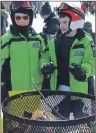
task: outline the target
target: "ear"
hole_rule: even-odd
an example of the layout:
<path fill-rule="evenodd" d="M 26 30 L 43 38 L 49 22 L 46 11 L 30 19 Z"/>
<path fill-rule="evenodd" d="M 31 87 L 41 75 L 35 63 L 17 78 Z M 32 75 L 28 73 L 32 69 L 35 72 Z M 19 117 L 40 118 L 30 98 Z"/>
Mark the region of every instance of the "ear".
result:
<path fill-rule="evenodd" d="M 77 30 L 73 30 L 75 31 L 71 31 L 70 33 L 66 34 L 66 36 L 71 37 L 75 36 L 77 34 Z"/>

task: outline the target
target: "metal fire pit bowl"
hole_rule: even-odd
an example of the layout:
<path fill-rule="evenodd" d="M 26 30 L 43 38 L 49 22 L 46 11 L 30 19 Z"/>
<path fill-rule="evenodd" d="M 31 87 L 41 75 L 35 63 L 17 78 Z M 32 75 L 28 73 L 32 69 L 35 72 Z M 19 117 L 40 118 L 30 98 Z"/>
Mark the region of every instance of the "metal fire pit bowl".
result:
<path fill-rule="evenodd" d="M 41 91 L 45 97 L 47 101 L 51 106 L 57 110 L 60 115 L 61 115 L 65 118 L 64 120 L 60 119 L 57 115 L 54 119 L 50 120 L 33 120 L 28 116 L 24 115 L 27 113 L 25 112 L 31 113 L 35 111 L 37 109 L 41 111 L 47 112 L 52 114 L 55 115 L 51 108 L 47 106 L 46 102 L 43 99 L 39 94 L 37 91 L 33 92 L 27 92 L 15 95 L 8 98 L 4 100 L 2 104 L 2 108 L 4 116 L 4 133 L 96 133 L 95 129 L 96 125 L 95 118 L 95 96 L 78 93 L 67 92 L 59 91 L 43 91 L 45 90 Z M 73 113 L 74 117 L 74 119 L 70 119 L 69 116 L 71 112 Z"/>

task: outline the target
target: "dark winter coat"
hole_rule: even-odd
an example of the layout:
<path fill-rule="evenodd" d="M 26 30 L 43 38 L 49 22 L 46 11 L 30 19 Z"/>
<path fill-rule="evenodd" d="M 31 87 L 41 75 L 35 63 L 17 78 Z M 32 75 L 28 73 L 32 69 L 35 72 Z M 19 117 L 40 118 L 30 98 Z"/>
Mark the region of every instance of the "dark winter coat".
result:
<path fill-rule="evenodd" d="M 57 84 L 61 85 L 65 84 L 63 85 L 69 86 L 69 62 L 70 50 L 73 42 L 75 38 L 71 39 L 67 37 L 66 38 L 66 34 L 70 33 L 72 31 L 70 28 L 70 30 L 63 34 L 60 34 L 58 38 L 56 39 L 55 44 L 55 49 L 56 53 L 57 63 L 58 68 L 56 69 L 58 69 Z M 65 75 L 67 75 L 66 77 L 65 79 Z M 67 63 L 64 63 L 65 62 Z"/>
<path fill-rule="evenodd" d="M 59 29 L 59 20 L 57 16 L 56 17 L 55 13 L 51 13 L 48 18 L 44 20 L 45 24 L 45 25 L 43 29 L 43 33 L 47 34 L 51 34 L 52 35 L 56 34 L 56 33 Z"/>
<path fill-rule="evenodd" d="M 95 44 L 96 44 L 96 33 L 93 33 L 92 31 L 91 35 Z"/>
<path fill-rule="evenodd" d="M 53 35 L 55 35 L 59 29 L 59 20 L 57 16 L 56 17 L 55 13 L 51 13 L 48 18 L 44 20 L 45 26 L 43 28 L 43 33 L 40 33 L 44 40 L 45 45 L 47 45 L 47 39 L 48 39 L 46 35 L 50 35 L 48 36 Z M 50 82 L 49 79 L 45 79 L 44 77 L 44 81 L 42 85 L 43 86 L 42 89 L 49 89 L 50 88 L 49 83 Z"/>

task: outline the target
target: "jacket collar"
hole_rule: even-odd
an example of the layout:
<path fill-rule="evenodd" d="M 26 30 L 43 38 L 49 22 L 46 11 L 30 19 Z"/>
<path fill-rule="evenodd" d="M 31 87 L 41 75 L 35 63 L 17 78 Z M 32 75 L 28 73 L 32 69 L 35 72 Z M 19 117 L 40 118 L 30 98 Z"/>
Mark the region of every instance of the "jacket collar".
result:
<path fill-rule="evenodd" d="M 79 40 L 83 39 L 86 35 L 86 33 L 82 28 L 78 28 L 77 31 L 77 36 L 76 36 L 78 40 Z"/>
<path fill-rule="evenodd" d="M 16 36 L 20 35 L 19 32 L 18 28 L 16 26 L 10 25 L 10 30 L 11 34 L 12 34 Z M 28 34 L 35 35 L 37 35 L 36 31 L 31 27 L 30 27 L 28 31 Z"/>
<path fill-rule="evenodd" d="M 68 33 L 67 34 L 68 37 L 72 38 L 73 37 L 78 39 L 79 40 L 83 39 L 84 38 L 86 34 L 84 30 L 80 28 L 79 28 L 76 30 L 72 31 L 72 30 Z"/>
<path fill-rule="evenodd" d="M 62 34 L 60 29 L 59 29 L 56 35 L 57 38 L 64 35 L 69 34 L 72 30 L 73 29 L 69 29 L 66 33 Z"/>

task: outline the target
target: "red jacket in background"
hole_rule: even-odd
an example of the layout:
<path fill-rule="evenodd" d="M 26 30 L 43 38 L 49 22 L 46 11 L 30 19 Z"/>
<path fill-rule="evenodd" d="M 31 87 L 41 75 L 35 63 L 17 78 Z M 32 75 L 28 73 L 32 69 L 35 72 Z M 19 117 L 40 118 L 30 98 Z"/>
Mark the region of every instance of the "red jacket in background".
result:
<path fill-rule="evenodd" d="M 81 7 L 82 10 L 85 10 L 87 8 L 86 5 L 87 4 L 82 4 Z"/>
<path fill-rule="evenodd" d="M 92 1 L 90 4 L 90 8 L 93 9 L 94 9 L 94 3 Z"/>

